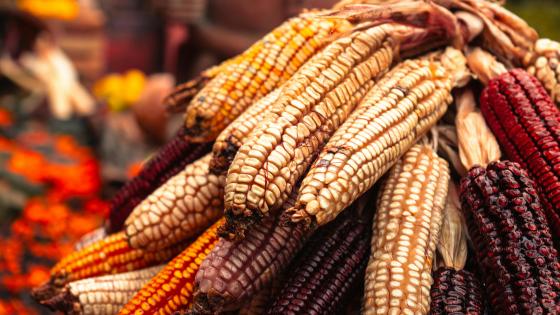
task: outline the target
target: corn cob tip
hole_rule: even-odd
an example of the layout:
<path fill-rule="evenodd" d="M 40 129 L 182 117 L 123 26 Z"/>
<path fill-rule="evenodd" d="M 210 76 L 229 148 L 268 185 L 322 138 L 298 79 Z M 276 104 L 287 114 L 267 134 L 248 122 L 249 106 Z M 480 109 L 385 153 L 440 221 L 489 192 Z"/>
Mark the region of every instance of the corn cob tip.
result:
<path fill-rule="evenodd" d="M 200 75 L 195 78 L 177 86 L 175 88 L 169 95 L 164 98 L 163 102 L 164 106 L 168 112 L 173 113 L 177 113 L 185 110 L 191 100 L 198 92 L 210 79 L 210 77 L 205 75 Z"/>
<path fill-rule="evenodd" d="M 197 284 L 195 287 L 195 291 L 193 307 L 191 310 L 191 314 L 195 315 L 223 313 L 222 309 L 223 309 L 225 302 L 225 298 L 217 294 L 213 294 L 212 292 L 202 293 L 199 289 Z"/>
<path fill-rule="evenodd" d="M 239 148 L 239 146 L 235 144 L 232 140 L 231 134 L 224 142 L 225 146 L 220 150 L 218 154 L 214 154 L 209 164 L 209 173 L 217 175 L 223 175 L 227 174 L 228 169 L 233 159 Z"/>
<path fill-rule="evenodd" d="M 59 286 L 54 285 L 52 279 L 44 283 L 39 286 L 32 289 L 30 294 L 32 298 L 33 299 L 38 302 L 49 299 L 54 296 L 56 295 L 60 288 Z"/>
<path fill-rule="evenodd" d="M 79 304 L 79 300 L 77 296 L 73 295 L 70 291 L 68 286 L 65 287 L 57 291 L 55 295 L 44 300 L 38 301 L 41 305 L 45 306 L 55 313 L 57 311 L 66 314 L 79 314 L 81 313 Z"/>
<path fill-rule="evenodd" d="M 262 215 L 257 211 L 250 211 L 246 210 L 242 215 L 238 216 L 234 215 L 231 211 L 225 211 L 225 222 L 218 230 L 218 235 L 221 237 L 231 241 L 239 241 L 245 238 L 245 233 L 247 230 L 249 228 L 262 220 Z"/>

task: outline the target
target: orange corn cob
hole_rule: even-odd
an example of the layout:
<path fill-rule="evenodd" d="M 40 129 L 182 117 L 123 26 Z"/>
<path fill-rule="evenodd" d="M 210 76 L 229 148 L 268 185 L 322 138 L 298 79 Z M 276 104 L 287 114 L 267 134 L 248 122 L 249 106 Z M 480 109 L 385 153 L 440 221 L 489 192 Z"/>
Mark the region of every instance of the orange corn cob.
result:
<path fill-rule="evenodd" d="M 209 228 L 180 254 L 176 257 L 135 295 L 120 312 L 121 315 L 134 314 L 171 314 L 179 310 L 188 308 L 192 303 L 193 298 L 194 280 L 197 271 L 201 263 L 214 247 L 218 241 L 217 229 L 225 221 L 221 219 Z"/>
<path fill-rule="evenodd" d="M 92 277 L 136 270 L 140 269 L 164 262 L 175 256 L 185 245 L 164 248 L 154 252 L 145 251 L 131 248 L 128 243 L 123 231 L 109 236 L 65 257 L 52 268 L 51 273 L 51 277 L 56 285 L 61 285 L 67 282 Z"/>
<path fill-rule="evenodd" d="M 295 17 L 283 23 L 243 53 L 239 62 L 231 63 L 212 80 L 195 96 L 187 108 L 186 115 L 186 126 L 193 141 L 206 141 L 213 140 L 225 127 L 245 110 L 248 106 L 273 90 L 291 77 L 302 64 L 323 47 L 329 37 L 344 30 L 349 28 L 349 23 L 342 20 L 325 20 L 302 17 Z"/>

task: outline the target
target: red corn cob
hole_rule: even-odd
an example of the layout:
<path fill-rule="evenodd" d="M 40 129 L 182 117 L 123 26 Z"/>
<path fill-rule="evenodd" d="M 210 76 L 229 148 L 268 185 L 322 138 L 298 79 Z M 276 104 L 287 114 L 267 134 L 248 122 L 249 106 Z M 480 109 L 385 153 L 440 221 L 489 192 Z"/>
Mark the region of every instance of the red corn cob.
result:
<path fill-rule="evenodd" d="M 478 263 L 481 267 L 489 296 L 489 304 L 495 314 L 560 314 L 560 264 L 556 251 L 553 247 L 551 234 L 533 181 L 528 177 L 526 172 L 516 163 L 508 161 L 491 162 L 486 169 L 479 167 L 473 167 L 461 181 L 461 196 L 462 210 L 468 222 L 469 233 L 473 241 Z"/>
<path fill-rule="evenodd" d="M 184 169 L 187 164 L 191 163 L 210 151 L 211 147 L 211 143 L 195 144 L 185 139 L 185 128 L 181 128 L 178 132 L 166 145 L 162 147 L 152 159 L 144 165 L 140 173 L 122 187 L 111 200 L 108 233 L 114 233 L 122 229 L 124 222 L 130 213 L 138 204 L 158 187 L 180 171 Z"/>
<path fill-rule="evenodd" d="M 538 185 L 549 222 L 552 226 L 552 232 L 560 237 L 560 112 L 544 88 L 535 77 L 520 69 L 515 69 L 500 75 L 490 81 L 481 96 L 481 110 L 486 120 L 499 142 L 506 156 L 512 160 L 521 164 L 522 168 L 526 169 Z"/>
<path fill-rule="evenodd" d="M 354 284 L 362 280 L 370 250 L 369 241 L 371 234 L 370 221 L 363 218 L 356 218 L 355 213 L 347 212 L 328 225 L 318 230 L 291 265 L 287 280 L 269 308 L 266 314 L 337 314 L 343 309 Z"/>

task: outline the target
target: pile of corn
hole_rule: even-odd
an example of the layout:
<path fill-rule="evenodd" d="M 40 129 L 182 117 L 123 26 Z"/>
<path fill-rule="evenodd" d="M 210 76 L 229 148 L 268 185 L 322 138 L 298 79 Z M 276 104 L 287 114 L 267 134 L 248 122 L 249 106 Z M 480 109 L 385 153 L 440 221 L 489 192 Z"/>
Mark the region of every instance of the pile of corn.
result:
<path fill-rule="evenodd" d="M 51 309 L 73 314 L 358 314 L 521 314 L 560 314 L 560 262 L 554 237 L 560 237 L 560 129 L 558 59 L 560 44 L 542 40 L 524 21 L 494 2 L 483 0 L 344 0 L 328 11 L 310 10 L 283 23 L 240 55 L 208 70 L 192 81 L 182 84 L 166 99 L 171 110 L 185 109 L 185 125 L 176 136 L 114 199 L 106 238 L 87 238 L 77 251 L 53 267 L 50 281 L 32 291 L 34 298 Z"/>

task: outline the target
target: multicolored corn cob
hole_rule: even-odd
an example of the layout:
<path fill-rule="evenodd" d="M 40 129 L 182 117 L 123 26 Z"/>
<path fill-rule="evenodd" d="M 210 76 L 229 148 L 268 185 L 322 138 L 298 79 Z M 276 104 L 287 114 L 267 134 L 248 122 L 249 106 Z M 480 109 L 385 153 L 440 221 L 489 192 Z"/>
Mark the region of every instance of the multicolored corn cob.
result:
<path fill-rule="evenodd" d="M 212 151 L 212 159 L 209 168 L 211 173 L 218 175 L 225 175 L 238 150 L 249 135 L 255 128 L 266 116 L 270 112 L 273 105 L 281 94 L 282 88 L 281 86 L 257 101 L 246 110 L 222 131 L 214 143 Z"/>
<path fill-rule="evenodd" d="M 225 183 L 225 176 L 217 176 L 209 173 L 208 168 L 212 155 L 208 154 L 191 164 L 187 165 L 185 169 L 167 181 L 135 208 L 125 223 L 125 232 L 131 247 L 154 250 L 177 244 L 200 233 L 219 218 L 223 212 L 223 187 Z"/>
<path fill-rule="evenodd" d="M 165 248 L 161 248 L 153 252 L 130 248 L 124 232 L 120 232 L 109 236 L 63 258 L 51 269 L 51 281 L 53 285 L 61 286 L 69 282 L 81 279 L 136 270 L 162 263 L 172 258 L 184 248 L 184 244 Z"/>
<path fill-rule="evenodd" d="M 194 141 L 209 141 L 215 139 L 222 130 L 254 102 L 272 91 L 286 81 L 312 56 L 324 46 L 333 35 L 346 31 L 350 28 L 350 24 L 343 20 L 325 20 L 302 17 L 295 17 L 283 23 L 249 48 L 242 55 L 242 59 L 227 66 L 194 97 L 186 111 L 186 125 L 190 138 Z"/>
<path fill-rule="evenodd" d="M 195 144 L 185 139 L 185 129 L 181 128 L 175 136 L 151 158 L 137 175 L 120 189 L 111 200 L 108 233 L 114 233 L 121 230 L 126 219 L 137 205 L 156 189 L 170 178 L 182 170 L 187 165 L 198 159 L 210 151 L 211 143 Z"/>
<path fill-rule="evenodd" d="M 176 311 L 189 308 L 193 299 L 193 292 L 195 276 L 202 262 L 218 242 L 217 229 L 225 221 L 222 219 L 215 223 L 209 228 L 181 253 L 170 262 L 138 292 L 134 296 L 124 307 L 120 312 L 119 315 L 134 314 L 172 314 Z"/>
<path fill-rule="evenodd" d="M 430 289 L 432 282 L 431 272 L 434 253 L 439 237 L 448 188 L 449 172 L 447 162 L 439 157 L 430 147 L 423 145 L 414 145 L 391 169 L 379 195 L 373 226 L 373 234 L 371 242 L 371 254 L 366 272 L 365 285 L 365 292 L 362 309 L 364 314 L 427 314 L 430 306 Z"/>
<path fill-rule="evenodd" d="M 534 75 L 539 80 L 549 93 L 554 101 L 560 105 L 560 43 L 552 40 L 542 38 L 535 43 L 534 50 L 528 54 L 524 61 L 524 66 L 530 74 Z"/>
<path fill-rule="evenodd" d="M 193 307 L 193 314 L 211 314 L 238 309 L 269 284 L 277 276 L 284 270 L 304 243 L 311 232 L 304 231 L 303 227 L 294 225 L 286 226 L 282 224 L 279 216 L 270 216 L 252 229 L 247 231 L 247 235 L 243 240 L 236 242 L 221 239 L 213 250 L 202 264 L 196 276 L 195 283 L 195 295 Z M 293 199 L 286 202 L 293 205 Z"/>
<path fill-rule="evenodd" d="M 544 88 L 535 77 L 520 69 L 515 69 L 502 73 L 492 73 L 487 79 L 488 85 L 481 94 L 480 103 L 482 114 L 500 144 L 503 151 L 508 158 L 522 166 L 537 183 L 543 204 L 553 233 L 560 237 L 560 112 Z M 469 55 L 469 64 L 475 72 L 485 73 L 484 65 L 491 66 L 495 63 L 489 61 L 484 63 L 480 61 L 492 57 L 478 49 L 475 54 Z"/>
<path fill-rule="evenodd" d="M 127 303 L 129 299 L 163 268 L 163 264 L 159 266 L 123 273 L 92 278 L 84 279 L 68 283 L 56 296 L 44 301 L 40 301 L 41 304 L 45 305 L 54 311 L 60 311 L 66 314 L 85 315 L 112 315 L 117 314 L 122 307 Z"/>
<path fill-rule="evenodd" d="M 553 246 L 551 234 L 534 183 L 517 163 L 506 161 L 490 163 L 487 168 L 473 167 L 461 181 L 461 198 L 462 210 L 467 220 L 469 232 L 475 247 L 477 261 L 483 274 L 490 305 L 494 314 L 560 314 L 560 264 L 557 253 Z"/>
<path fill-rule="evenodd" d="M 371 215 L 365 215 L 357 216 L 355 211 L 348 209 L 346 213 L 330 224 L 318 230 L 304 247 L 291 265 L 285 282 L 279 293 L 269 307 L 266 314 L 339 314 L 344 308 L 353 287 L 357 282 L 362 281 L 369 254 L 369 245 L 371 233 Z M 372 213 L 371 209 L 363 209 L 367 212 Z"/>
<path fill-rule="evenodd" d="M 457 83 L 456 77 L 457 73 L 465 73 L 466 60 L 460 51 L 450 48 L 438 56 L 436 60 L 420 59 L 407 60 L 398 65 L 381 79 L 369 92 L 349 118 L 335 133 L 327 143 L 303 180 L 295 207 L 287 210 L 294 222 L 305 221 L 309 224 L 322 225 L 332 220 L 345 208 L 374 184 L 398 159 L 407 150 L 434 125 L 445 112 L 452 99 L 451 90 Z"/>
<path fill-rule="evenodd" d="M 441 236 L 437 248 L 440 255 L 438 256 L 439 266 L 433 273 L 433 282 L 430 292 L 431 302 L 429 314 L 433 315 L 456 314 L 484 315 L 484 302 L 482 296 L 483 287 L 474 274 L 464 269 L 467 257 L 467 250 L 466 227 L 460 211 L 460 204 L 457 190 L 452 182 L 450 183 L 446 207 L 444 213 L 444 218 L 441 230 Z"/>

